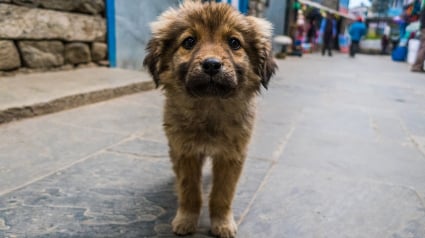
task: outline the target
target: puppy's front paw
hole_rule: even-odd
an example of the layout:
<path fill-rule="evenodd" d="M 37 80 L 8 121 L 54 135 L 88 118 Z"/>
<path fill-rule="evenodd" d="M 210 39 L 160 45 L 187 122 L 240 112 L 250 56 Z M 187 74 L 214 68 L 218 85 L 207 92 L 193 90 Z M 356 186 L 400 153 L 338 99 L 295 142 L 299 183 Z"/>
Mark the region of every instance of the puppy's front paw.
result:
<path fill-rule="evenodd" d="M 197 214 L 185 213 L 178 210 L 177 213 L 176 217 L 173 219 L 172 224 L 172 228 L 174 233 L 178 235 L 188 235 L 196 232 L 197 228 L 199 215 Z"/>
<path fill-rule="evenodd" d="M 233 218 L 233 215 L 230 215 L 225 218 L 212 218 L 211 221 L 211 230 L 212 234 L 218 237 L 223 238 L 231 238 L 236 237 L 237 230 L 237 226 Z"/>

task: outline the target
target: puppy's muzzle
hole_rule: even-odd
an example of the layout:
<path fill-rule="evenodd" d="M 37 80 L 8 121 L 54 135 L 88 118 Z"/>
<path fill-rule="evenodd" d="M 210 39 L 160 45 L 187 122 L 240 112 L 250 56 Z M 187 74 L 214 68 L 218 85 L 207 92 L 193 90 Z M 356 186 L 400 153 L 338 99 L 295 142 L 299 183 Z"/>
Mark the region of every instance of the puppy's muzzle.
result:
<path fill-rule="evenodd" d="M 207 58 L 201 62 L 201 69 L 202 71 L 194 75 L 191 75 L 186 82 L 186 87 L 189 93 L 193 96 L 202 97 L 211 96 L 224 97 L 228 97 L 232 95 L 236 88 L 236 81 L 233 75 L 225 72 L 223 69 L 223 63 L 219 59 L 215 58 Z"/>

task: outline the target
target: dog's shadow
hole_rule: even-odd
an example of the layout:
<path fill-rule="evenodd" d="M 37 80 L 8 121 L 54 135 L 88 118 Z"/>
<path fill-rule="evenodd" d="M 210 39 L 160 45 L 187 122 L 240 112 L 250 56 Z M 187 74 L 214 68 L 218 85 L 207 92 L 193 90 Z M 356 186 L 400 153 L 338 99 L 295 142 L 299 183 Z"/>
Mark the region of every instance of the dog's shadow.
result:
<path fill-rule="evenodd" d="M 139 228 L 143 226 L 145 230 L 139 235 L 148 235 L 148 233 L 156 237 L 177 237 L 172 230 L 171 223 L 177 211 L 177 198 L 175 190 L 175 177 L 170 177 L 166 183 L 163 183 L 149 189 L 145 189 L 136 200 L 142 201 L 146 200 L 149 201 L 151 208 L 142 209 L 138 216 L 145 216 L 150 214 L 144 214 L 144 211 L 154 210 L 160 207 L 161 211 L 154 221 L 140 221 Z M 210 231 L 210 222 L 208 210 L 208 196 L 211 186 L 212 175 L 208 168 L 204 169 L 203 182 L 203 205 L 199 222 L 198 231 L 194 234 L 192 234 L 188 237 L 214 237 Z M 136 206 L 134 209 L 139 210 Z"/>

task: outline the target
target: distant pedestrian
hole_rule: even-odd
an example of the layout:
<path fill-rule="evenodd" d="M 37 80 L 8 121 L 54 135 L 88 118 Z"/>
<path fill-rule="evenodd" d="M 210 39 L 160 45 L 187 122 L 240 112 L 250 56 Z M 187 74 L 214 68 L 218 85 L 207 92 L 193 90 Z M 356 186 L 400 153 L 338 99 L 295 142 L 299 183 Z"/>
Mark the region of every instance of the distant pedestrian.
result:
<path fill-rule="evenodd" d="M 381 54 L 387 54 L 389 44 L 389 40 L 387 35 L 384 34 L 381 38 Z"/>
<path fill-rule="evenodd" d="M 311 49 L 313 50 L 315 49 L 316 39 L 317 32 L 316 19 L 315 21 L 314 19 L 310 21 L 310 25 L 308 30 L 307 33 L 307 42 L 311 44 Z"/>
<path fill-rule="evenodd" d="M 324 55 L 326 50 L 328 51 L 328 55 L 332 57 L 332 52 L 333 42 L 336 36 L 336 22 L 330 14 L 326 14 L 326 17 L 322 20 L 320 28 L 320 33 L 322 37 L 323 44 L 322 47 L 322 55 Z"/>
<path fill-rule="evenodd" d="M 420 45 L 415 63 L 412 66 L 411 71 L 416 72 L 424 72 L 425 51 L 425 4 L 425 0 L 423 0 L 422 3 L 421 13 L 420 18 Z"/>
<path fill-rule="evenodd" d="M 364 36 L 366 33 L 366 26 L 363 22 L 361 17 L 357 18 L 356 22 L 352 23 L 349 29 L 349 33 L 351 38 L 350 52 L 350 56 L 352 57 L 356 56 L 355 55 L 359 50 L 359 43 L 363 35 Z"/>

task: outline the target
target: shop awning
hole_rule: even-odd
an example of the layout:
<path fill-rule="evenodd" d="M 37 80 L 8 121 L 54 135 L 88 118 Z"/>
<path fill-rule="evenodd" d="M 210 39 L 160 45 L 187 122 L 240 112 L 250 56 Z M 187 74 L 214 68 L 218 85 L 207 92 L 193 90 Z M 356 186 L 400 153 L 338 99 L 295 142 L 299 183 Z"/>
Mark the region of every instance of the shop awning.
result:
<path fill-rule="evenodd" d="M 316 2 L 315 2 L 308 0 L 298 0 L 300 3 L 305 4 L 312 7 L 325 11 L 332 14 L 339 15 L 339 16 L 354 20 L 356 19 L 353 15 L 345 13 L 342 13 L 328 7 L 322 5 Z"/>

